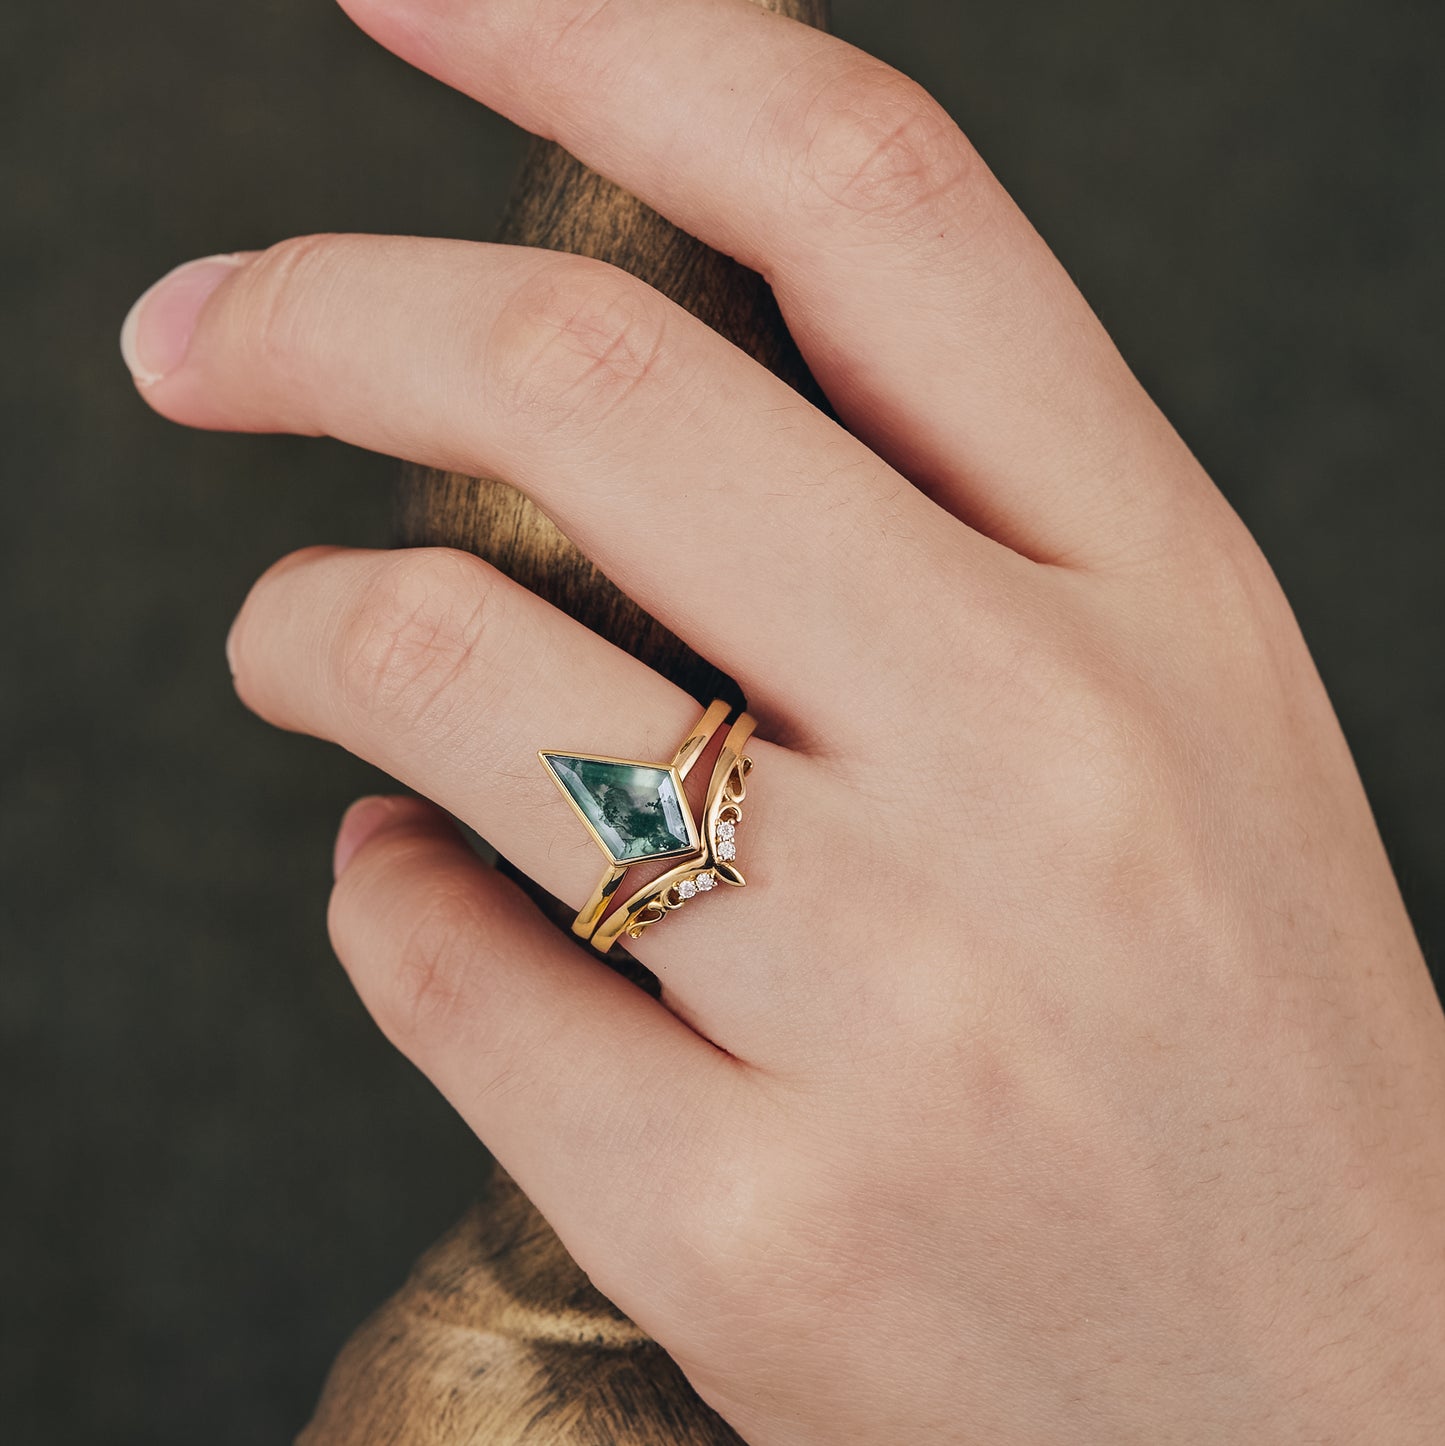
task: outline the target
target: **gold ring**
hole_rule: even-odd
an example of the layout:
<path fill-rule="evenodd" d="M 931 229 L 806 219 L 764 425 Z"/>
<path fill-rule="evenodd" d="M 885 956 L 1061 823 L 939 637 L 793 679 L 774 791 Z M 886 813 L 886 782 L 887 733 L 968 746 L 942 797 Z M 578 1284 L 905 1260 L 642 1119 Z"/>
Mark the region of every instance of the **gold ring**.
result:
<path fill-rule="evenodd" d="M 541 763 L 608 860 L 606 869 L 573 923 L 573 932 L 605 954 L 623 933 L 636 940 L 650 926 L 691 899 L 722 884 L 739 887 L 746 883 L 737 865 L 737 827 L 741 821 L 746 779 L 753 761 L 742 753 L 756 726 L 752 716 L 743 712 L 730 726 L 714 766 L 705 802 L 701 829 L 693 819 L 683 782 L 728 717 L 729 705 L 717 699 L 710 704 L 669 763 L 653 763 L 550 749 L 538 750 Z M 628 870 L 636 863 L 677 860 L 667 872 L 612 908 Z"/>

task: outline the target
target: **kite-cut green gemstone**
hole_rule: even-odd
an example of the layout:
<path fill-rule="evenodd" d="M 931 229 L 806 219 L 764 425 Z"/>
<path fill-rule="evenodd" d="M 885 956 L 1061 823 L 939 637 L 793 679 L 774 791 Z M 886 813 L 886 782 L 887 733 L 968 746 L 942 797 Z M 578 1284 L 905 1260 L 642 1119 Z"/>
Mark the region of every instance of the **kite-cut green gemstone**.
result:
<path fill-rule="evenodd" d="M 686 808 L 670 770 L 659 766 L 548 753 L 543 755 L 545 763 L 591 825 L 616 863 L 630 863 L 685 852 L 692 846 Z"/>

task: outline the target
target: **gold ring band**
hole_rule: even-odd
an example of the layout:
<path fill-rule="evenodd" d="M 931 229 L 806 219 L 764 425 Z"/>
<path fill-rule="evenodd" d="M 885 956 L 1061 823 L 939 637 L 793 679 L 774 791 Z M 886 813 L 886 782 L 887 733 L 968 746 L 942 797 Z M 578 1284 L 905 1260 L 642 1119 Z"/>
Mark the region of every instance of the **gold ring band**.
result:
<path fill-rule="evenodd" d="M 694 821 L 683 782 L 728 717 L 729 705 L 714 699 L 668 763 L 653 763 L 550 749 L 539 750 L 540 761 L 606 857 L 607 867 L 573 923 L 573 932 L 605 954 L 624 932 L 631 939 L 691 898 L 722 883 L 740 887 L 746 882 L 736 865 L 736 830 L 752 761 L 742 753 L 756 726 L 750 714 L 742 713 L 729 728 L 709 781 L 701 829 Z M 634 863 L 677 859 L 667 872 L 612 909 L 626 875 Z"/>

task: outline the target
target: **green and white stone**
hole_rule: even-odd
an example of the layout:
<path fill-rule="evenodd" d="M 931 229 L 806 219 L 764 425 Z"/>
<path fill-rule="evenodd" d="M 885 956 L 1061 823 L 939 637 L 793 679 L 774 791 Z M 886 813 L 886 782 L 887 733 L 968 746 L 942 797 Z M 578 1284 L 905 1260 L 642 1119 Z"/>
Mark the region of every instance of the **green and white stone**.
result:
<path fill-rule="evenodd" d="M 694 845 L 687 809 L 671 770 L 661 766 L 544 752 L 543 761 L 597 835 L 615 862 L 629 864 L 686 852 Z"/>

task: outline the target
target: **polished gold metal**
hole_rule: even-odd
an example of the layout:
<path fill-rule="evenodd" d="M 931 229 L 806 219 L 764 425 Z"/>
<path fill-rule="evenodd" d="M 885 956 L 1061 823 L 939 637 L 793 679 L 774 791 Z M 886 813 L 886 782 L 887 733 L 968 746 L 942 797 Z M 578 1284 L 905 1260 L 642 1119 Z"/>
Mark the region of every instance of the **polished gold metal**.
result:
<path fill-rule="evenodd" d="M 679 747 L 670 763 L 655 763 L 609 756 L 574 753 L 559 749 L 539 749 L 538 756 L 547 773 L 608 860 L 608 866 L 574 921 L 572 931 L 581 938 L 590 939 L 618 891 L 631 864 L 617 859 L 605 840 L 547 763 L 548 756 L 565 756 L 587 761 L 666 770 L 671 773 L 688 833 L 688 845 L 670 853 L 654 855 L 647 862 L 676 857 L 697 858 L 701 847 L 699 831 L 687 799 L 683 781 L 727 718 L 730 709 L 727 703 L 714 699 Z"/>
<path fill-rule="evenodd" d="M 591 943 L 604 954 L 624 935 L 636 941 L 653 925 L 694 898 L 720 884 L 741 888 L 747 882 L 733 858 L 720 857 L 725 844 L 735 843 L 736 829 L 742 820 L 747 778 L 754 764 L 743 751 L 755 730 L 755 720 L 745 712 L 731 725 L 712 772 L 704 809 L 701 846 L 696 854 L 655 879 L 613 910 L 591 933 Z M 718 829 L 726 823 L 728 838 L 721 837 Z"/>

